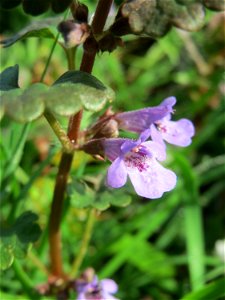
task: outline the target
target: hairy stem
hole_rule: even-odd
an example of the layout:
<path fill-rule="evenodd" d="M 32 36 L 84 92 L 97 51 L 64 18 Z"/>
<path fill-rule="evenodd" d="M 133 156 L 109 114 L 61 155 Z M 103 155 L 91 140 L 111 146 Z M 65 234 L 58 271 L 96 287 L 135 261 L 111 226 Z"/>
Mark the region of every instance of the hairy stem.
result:
<path fill-rule="evenodd" d="M 60 226 L 64 195 L 66 188 L 67 180 L 71 166 L 73 157 L 73 154 L 70 154 L 63 152 L 60 163 L 57 176 L 56 181 L 51 209 L 49 225 L 49 237 L 50 251 L 51 271 L 54 276 L 59 277 L 64 277 L 62 262 L 61 251 L 61 245 Z M 99 1 L 93 21 L 93 32 L 101 32 L 103 28 L 108 15 L 112 0 L 99 0 Z M 82 110 L 70 118 L 68 129 L 68 135 L 72 143 L 76 144 L 78 140 L 79 134 L 80 125 L 82 117 Z M 84 52 L 81 65 L 80 70 L 91 73 L 92 68 L 94 63 L 96 52 L 90 56 L 87 48 L 85 52 Z M 69 63 L 70 68 L 72 66 L 70 61 Z"/>
<path fill-rule="evenodd" d="M 74 151 L 74 147 L 70 140 L 58 121 L 54 116 L 52 113 L 47 110 L 46 110 L 44 114 L 45 117 L 55 133 L 61 143 L 63 147 L 63 151 L 67 153 L 71 153 Z"/>
<path fill-rule="evenodd" d="M 89 211 L 86 224 L 83 235 L 81 243 L 79 252 L 77 257 L 72 265 L 71 270 L 71 274 L 70 274 L 72 278 L 76 277 L 77 274 L 81 265 L 86 254 L 91 236 L 94 223 L 95 219 L 95 209 L 93 208 L 92 207 Z"/>

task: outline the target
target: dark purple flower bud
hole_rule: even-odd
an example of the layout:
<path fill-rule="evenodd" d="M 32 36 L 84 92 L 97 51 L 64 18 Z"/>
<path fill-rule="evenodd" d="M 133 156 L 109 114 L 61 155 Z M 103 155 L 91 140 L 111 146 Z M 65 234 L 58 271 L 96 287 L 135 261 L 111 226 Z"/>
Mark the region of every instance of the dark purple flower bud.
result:
<path fill-rule="evenodd" d="M 88 7 L 86 5 L 79 2 L 73 2 L 71 6 L 71 11 L 75 21 L 82 23 L 88 23 Z"/>

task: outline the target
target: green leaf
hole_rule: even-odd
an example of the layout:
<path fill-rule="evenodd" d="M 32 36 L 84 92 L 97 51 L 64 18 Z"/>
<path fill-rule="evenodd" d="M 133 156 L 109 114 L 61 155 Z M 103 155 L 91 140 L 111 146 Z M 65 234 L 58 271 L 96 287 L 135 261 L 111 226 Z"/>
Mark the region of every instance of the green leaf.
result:
<path fill-rule="evenodd" d="M 22 89 L 8 91 L 3 94 L 2 97 L 3 104 L 5 104 L 5 112 L 12 118 L 17 121 L 22 122 L 29 122 L 37 118 L 43 114 L 45 108 L 44 101 L 47 94 L 48 88 L 45 84 L 39 83 L 35 83 L 28 88 L 23 91 Z"/>
<path fill-rule="evenodd" d="M 107 87 L 100 81 L 92 75 L 88 73 L 80 71 L 68 71 L 61 76 L 54 84 L 53 87 L 60 84 L 65 87 L 66 92 L 68 88 L 67 94 L 70 94 L 69 87 L 70 87 L 69 83 L 72 83 L 76 85 L 76 90 L 74 89 L 73 93 L 69 98 L 77 98 L 77 106 L 79 102 L 85 109 L 92 111 L 97 111 L 101 110 L 107 101 L 111 101 L 114 99 L 115 95 L 112 89 Z M 65 86 L 61 84 L 66 84 Z"/>
<path fill-rule="evenodd" d="M 11 266 L 11 265 L 13 262 L 14 258 L 13 251 L 14 248 L 13 243 L 14 245 L 13 239 L 7 238 L 1 238 L 0 241 L 0 254 L 1 252 L 0 269 L 3 270 L 4 270 Z"/>
<path fill-rule="evenodd" d="M 9 67 L 5 69 L 1 74 L 0 72 L 0 90 L 3 91 L 7 91 L 13 89 L 19 88 L 18 81 L 19 71 L 19 67 L 18 65 L 14 65 L 16 66 Z"/>
<path fill-rule="evenodd" d="M 3 43 L 3 47 L 7 47 L 11 46 L 17 42 L 24 39 L 33 37 L 42 38 L 55 39 L 56 37 L 56 28 L 59 23 L 63 19 L 60 17 L 52 17 L 54 18 L 49 18 L 42 20 L 38 20 L 33 22 L 11 37 L 5 39 L 0 42 L 2 45 Z"/>
<path fill-rule="evenodd" d="M 157 249 L 148 242 L 142 239 L 137 236 L 132 236 L 129 234 L 125 234 L 110 247 L 110 253 L 114 253 L 114 257 L 111 260 L 101 271 L 101 276 L 106 277 L 110 276 L 119 268 L 125 263 L 130 263 L 141 271 L 146 273 L 149 277 L 163 279 L 161 278 L 172 276 L 174 273 L 174 268 L 167 255 L 163 252 Z"/>
<path fill-rule="evenodd" d="M 78 181 L 71 183 L 68 187 L 68 193 L 69 193 L 72 206 L 73 206 L 80 209 L 81 208 L 85 208 L 91 206 L 94 200 L 95 196 L 95 194 L 93 190 L 83 181 Z"/>
<path fill-rule="evenodd" d="M 1 290 L 0 293 L 0 299 L 9 300 L 15 300 L 15 295 L 2 292 Z M 18 296 L 17 294 L 16 299 L 19 300 L 29 300 L 31 299 L 27 296 L 22 295 L 24 296 Z"/>
<path fill-rule="evenodd" d="M 30 128 L 30 123 L 19 126 L 16 124 L 10 128 L 12 128 L 12 130 L 11 134 L 8 140 L 4 139 L 4 143 L 6 147 L 7 148 L 11 150 L 9 151 L 8 149 L 8 156 L 4 163 L 5 167 L 4 168 L 4 178 L 8 177 L 14 173 L 18 166 L 21 160 L 24 150 L 24 148 Z"/>
<path fill-rule="evenodd" d="M 101 81 L 100 82 L 97 78 L 90 74 L 85 72 L 79 71 L 68 71 L 65 73 L 57 79 L 54 83 L 54 85 L 64 83 L 68 83 L 68 82 L 77 84 L 79 83 L 84 84 L 84 82 L 86 86 L 88 86 L 101 90 L 105 90 L 106 88 Z"/>
<path fill-rule="evenodd" d="M 183 181 L 183 186 L 184 190 L 183 195 L 184 205 L 183 209 L 185 230 L 186 243 L 188 259 L 188 264 L 192 289 L 196 290 L 202 287 L 204 283 L 205 270 L 204 257 L 204 234 L 203 227 L 202 212 L 201 207 L 199 203 L 198 179 L 192 169 L 191 165 L 188 160 L 184 155 L 177 153 L 175 161 L 179 168 Z"/>
<path fill-rule="evenodd" d="M 69 83 L 64 83 L 51 87 L 51 91 L 48 94 L 45 102 L 48 109 L 49 110 L 59 115 L 65 116 L 69 116 L 77 112 L 82 108 L 82 104 L 81 104 L 79 92 L 73 84 Z"/>
<path fill-rule="evenodd" d="M 10 228 L 2 228 L 0 235 L 0 244 L 1 260 L 0 269 L 5 270 L 11 266 L 15 258 L 21 259 L 25 258 L 28 251 L 32 243 L 36 242 L 40 238 L 41 230 L 39 226 L 36 222 L 38 219 L 37 215 L 29 211 L 27 211 L 20 216 Z"/>
<path fill-rule="evenodd" d="M 225 279 L 223 278 L 221 279 L 219 279 L 211 283 L 206 285 L 202 288 L 199 290 L 188 294 L 181 299 L 183 300 L 203 300 L 210 299 L 214 300 L 221 298 L 225 296 Z"/>
<path fill-rule="evenodd" d="M 77 71 L 71 71 L 64 74 L 50 87 L 42 83 L 36 83 L 24 90 L 20 89 L 9 90 L 2 93 L 2 99 L 1 112 L 6 114 L 15 120 L 21 122 L 29 122 L 36 119 L 41 116 L 46 108 L 54 113 L 64 116 L 69 116 L 77 112 L 83 108 L 92 111 L 98 111 L 103 108 L 107 101 L 112 101 L 115 96 L 113 90 L 105 86 L 96 78 L 88 73 Z"/>
<path fill-rule="evenodd" d="M 129 205 L 132 199 L 130 195 L 124 193 L 124 190 L 118 190 L 114 189 L 110 190 L 106 190 L 105 183 L 104 185 L 104 180 L 102 180 L 100 189 L 95 190 L 91 188 L 88 184 L 83 181 L 79 181 L 75 180 L 69 184 L 68 189 L 68 193 L 71 200 L 72 205 L 77 208 L 82 208 L 93 207 L 101 211 L 104 211 L 112 205 L 122 207 Z"/>
<path fill-rule="evenodd" d="M 23 213 L 16 221 L 13 227 L 14 231 L 22 243 L 32 243 L 38 240 L 39 237 L 41 233 L 39 225 L 36 223 L 38 219 L 38 216 L 35 214 L 29 211 Z"/>
<path fill-rule="evenodd" d="M 93 205 L 94 207 L 100 210 L 104 210 L 111 206 L 125 207 L 129 205 L 130 204 L 132 200 L 131 196 L 127 193 L 124 192 L 124 189 L 122 190 L 117 189 L 119 190 L 114 189 L 105 191 L 105 186 L 103 190 L 103 191 L 100 192 L 96 197 L 95 201 Z"/>

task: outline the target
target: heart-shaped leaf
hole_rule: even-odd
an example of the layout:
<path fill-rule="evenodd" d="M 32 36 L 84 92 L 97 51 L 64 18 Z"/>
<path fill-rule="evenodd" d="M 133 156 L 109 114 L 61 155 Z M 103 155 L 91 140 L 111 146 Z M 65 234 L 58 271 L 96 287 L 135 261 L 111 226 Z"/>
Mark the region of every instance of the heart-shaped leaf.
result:
<path fill-rule="evenodd" d="M 11 81 L 7 81 L 6 76 L 8 79 L 8 72 L 4 71 L 1 75 L 4 81 L 8 85 L 4 84 L 3 88 L 1 105 L 0 114 L 6 114 L 15 120 L 21 122 L 29 122 L 41 116 L 45 109 L 62 116 L 69 116 L 77 112 L 83 108 L 90 111 L 98 111 L 103 108 L 107 101 L 112 101 L 115 96 L 113 90 L 105 86 L 95 77 L 87 73 L 79 71 L 69 71 L 64 74 L 50 87 L 42 83 L 35 83 L 25 90 L 21 89 L 9 89 L 14 87 L 12 86 Z"/>
<path fill-rule="evenodd" d="M 0 244 L 1 260 L 0 269 L 4 270 L 10 267 L 14 260 L 14 258 L 22 259 L 22 258 L 26 257 L 28 251 L 32 243 L 36 242 L 39 238 L 41 233 L 41 229 L 37 223 L 38 217 L 37 215 L 29 211 L 27 211 L 20 216 L 10 228 L 2 228 L 0 235 Z"/>
<path fill-rule="evenodd" d="M 38 38 L 42 38 L 55 39 L 57 34 L 57 25 L 62 21 L 62 17 L 52 17 L 54 18 L 49 18 L 42 20 L 38 20 L 33 22 L 11 37 L 5 39 L 0 42 L 4 46 L 2 47 L 7 47 L 11 46 L 17 42 L 26 38 L 36 37 Z"/>

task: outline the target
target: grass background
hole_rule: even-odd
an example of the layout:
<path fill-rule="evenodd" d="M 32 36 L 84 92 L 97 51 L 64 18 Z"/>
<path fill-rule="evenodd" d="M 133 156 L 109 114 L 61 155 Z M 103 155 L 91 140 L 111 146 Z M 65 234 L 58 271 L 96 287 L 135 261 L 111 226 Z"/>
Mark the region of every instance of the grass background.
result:
<path fill-rule="evenodd" d="M 126 111 L 159 104 L 164 98 L 174 95 L 177 99 L 175 119 L 184 117 L 192 120 L 196 128 L 196 133 L 192 145 L 184 149 L 177 147 L 168 146 L 168 158 L 166 165 L 175 171 L 179 177 L 176 189 L 157 200 L 151 201 L 136 196 L 130 183 L 120 191 L 119 197 L 128 197 L 132 199 L 132 203 L 124 208 L 113 206 L 98 215 L 91 240 L 89 249 L 82 266 L 82 270 L 89 266 L 94 267 L 100 278 L 112 277 L 119 285 L 118 299 L 135 300 L 155 300 L 202 299 L 211 300 L 222 299 L 224 291 L 224 251 L 222 259 L 216 251 L 216 243 L 224 238 L 224 224 L 225 214 L 224 199 L 225 195 L 224 182 L 225 177 L 224 158 L 224 97 L 225 89 L 223 77 L 224 71 L 224 42 L 223 31 L 225 19 L 223 14 L 208 13 L 206 25 L 200 32 L 189 34 L 176 29 L 171 30 L 165 37 L 155 42 L 149 39 L 129 36 L 124 38 L 124 47 L 110 54 L 106 53 L 98 55 L 94 67 L 93 74 L 116 91 L 116 101 L 112 104 L 115 110 Z M 35 244 L 26 260 L 16 260 L 12 267 L 1 273 L 1 299 L 27 299 L 24 284 L 18 273 L 18 268 L 24 268 L 27 274 L 31 274 L 34 287 L 47 279 L 42 264 L 48 265 L 48 250 L 46 231 L 54 181 L 59 160 L 60 147 L 43 117 L 29 125 L 18 124 L 4 117 L 1 123 L 1 167 L 2 171 L 1 210 L 1 217 L 4 222 L 10 223 L 25 210 L 31 210 L 39 215 L 39 223 L 43 230 L 42 238 Z M 1 49 L 1 70 L 18 63 L 20 67 L 20 86 L 27 86 L 32 82 L 38 81 L 45 66 L 46 60 L 53 42 L 49 40 L 32 38 L 19 42 L 9 48 Z M 78 252 L 87 216 L 87 209 L 78 209 L 72 196 L 66 199 L 62 227 L 64 268 L 70 271 L 71 263 Z M 71 177 L 74 183 L 86 176 L 96 177 L 101 173 L 106 171 L 106 165 L 81 154 L 74 161 Z M 44 83 L 50 84 L 68 69 L 62 48 L 57 45 Z M 15 33 L 28 21 L 28 17 L 17 9 L 11 12 L 4 13 L 2 36 Z M 82 126 L 86 127 L 95 117 L 86 112 Z M 78 69 L 82 51 L 80 47 L 77 52 L 76 63 Z M 66 128 L 68 120 L 62 118 L 61 123 Z"/>

